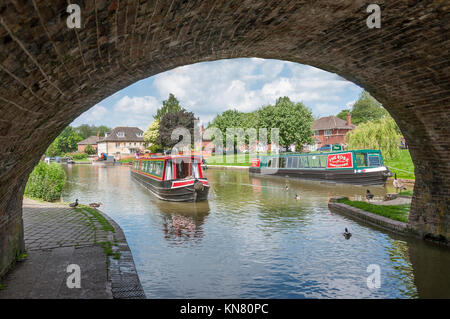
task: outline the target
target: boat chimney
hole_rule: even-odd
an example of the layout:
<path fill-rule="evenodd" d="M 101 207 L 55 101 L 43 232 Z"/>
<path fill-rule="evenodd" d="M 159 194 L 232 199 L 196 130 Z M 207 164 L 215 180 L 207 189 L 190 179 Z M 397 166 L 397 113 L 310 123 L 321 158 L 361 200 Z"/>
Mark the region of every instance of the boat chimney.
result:
<path fill-rule="evenodd" d="M 352 114 L 348 113 L 346 118 L 347 120 L 347 126 L 351 126 L 352 125 L 351 122 L 351 115 Z"/>

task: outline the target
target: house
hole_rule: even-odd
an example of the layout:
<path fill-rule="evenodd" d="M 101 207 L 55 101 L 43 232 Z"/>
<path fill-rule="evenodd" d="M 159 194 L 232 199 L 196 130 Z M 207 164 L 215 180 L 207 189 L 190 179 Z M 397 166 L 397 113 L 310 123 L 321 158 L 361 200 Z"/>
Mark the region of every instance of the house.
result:
<path fill-rule="evenodd" d="M 97 144 L 99 139 L 100 139 L 99 135 L 95 136 L 91 136 L 84 140 L 77 143 L 78 147 L 78 151 L 79 153 L 83 153 L 84 152 L 87 145 L 91 145 L 96 151 L 97 149 Z"/>
<path fill-rule="evenodd" d="M 314 144 L 309 147 L 309 151 L 314 151 L 323 146 L 329 144 L 333 145 L 336 144 L 344 145 L 345 141 L 345 137 L 347 133 L 356 127 L 351 122 L 351 115 L 347 113 L 347 117 L 346 121 L 339 118 L 335 116 L 330 116 L 321 118 L 315 121 L 312 126 Z"/>
<path fill-rule="evenodd" d="M 134 156 L 138 152 L 143 152 L 147 146 L 144 141 L 143 134 L 144 132 L 140 129 L 136 127 L 115 127 L 111 132 L 105 133 L 105 137 L 98 141 L 98 156 L 100 156 L 103 152 L 109 156 L 113 156 L 117 159 Z"/>

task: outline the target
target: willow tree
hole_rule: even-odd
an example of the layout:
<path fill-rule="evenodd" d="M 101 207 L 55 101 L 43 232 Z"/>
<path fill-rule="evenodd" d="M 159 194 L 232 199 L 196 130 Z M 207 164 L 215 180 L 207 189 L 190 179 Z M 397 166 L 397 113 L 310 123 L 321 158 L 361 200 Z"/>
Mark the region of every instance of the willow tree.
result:
<path fill-rule="evenodd" d="M 390 159 L 394 158 L 400 154 L 399 144 L 401 136 L 397 125 L 391 116 L 386 116 L 380 119 L 367 122 L 359 125 L 353 130 L 347 133 L 346 138 L 349 149 L 380 149 L 385 159 Z"/>

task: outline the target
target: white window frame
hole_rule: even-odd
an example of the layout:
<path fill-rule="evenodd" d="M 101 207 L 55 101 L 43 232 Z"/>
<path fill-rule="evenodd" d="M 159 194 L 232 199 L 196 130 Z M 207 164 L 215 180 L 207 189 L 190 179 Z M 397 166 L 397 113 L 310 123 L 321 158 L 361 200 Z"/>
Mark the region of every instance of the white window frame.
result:
<path fill-rule="evenodd" d="M 331 129 L 327 130 L 324 130 L 324 136 L 331 136 L 333 134 L 333 130 Z"/>

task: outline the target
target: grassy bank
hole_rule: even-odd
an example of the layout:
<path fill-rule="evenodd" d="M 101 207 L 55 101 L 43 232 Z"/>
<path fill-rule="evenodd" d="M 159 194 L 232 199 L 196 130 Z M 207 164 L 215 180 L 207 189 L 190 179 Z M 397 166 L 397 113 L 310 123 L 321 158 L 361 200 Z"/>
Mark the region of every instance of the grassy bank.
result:
<path fill-rule="evenodd" d="M 347 198 L 339 199 L 337 202 L 341 203 L 357 208 L 361 209 L 368 212 L 382 216 L 395 220 L 403 222 L 408 223 L 408 219 L 410 208 L 409 204 L 400 205 L 384 206 L 371 204 L 366 202 L 356 201 L 352 201 Z"/>
<path fill-rule="evenodd" d="M 397 178 L 404 179 L 415 179 L 415 177 L 414 173 L 407 173 L 402 171 L 414 172 L 414 165 L 411 158 L 409 151 L 410 150 L 401 150 L 401 152 L 399 156 L 390 160 L 385 160 L 385 165 L 389 167 L 389 168 L 393 173 L 397 173 Z M 399 169 L 401 170 L 396 170 Z"/>
<path fill-rule="evenodd" d="M 215 165 L 242 166 L 250 166 L 251 164 L 251 159 L 252 157 L 248 154 L 233 154 L 229 155 L 217 156 L 212 156 L 206 159 L 208 165 Z"/>

